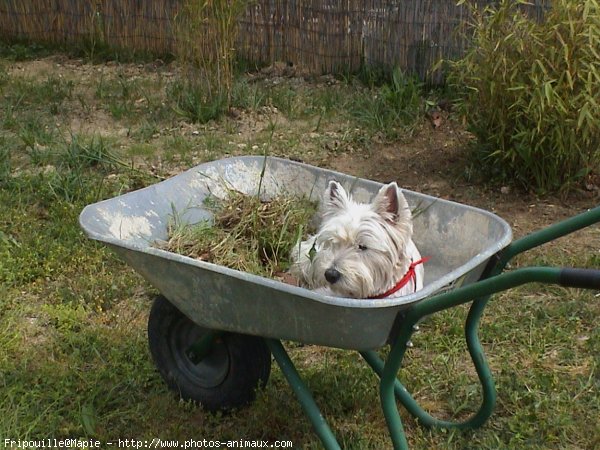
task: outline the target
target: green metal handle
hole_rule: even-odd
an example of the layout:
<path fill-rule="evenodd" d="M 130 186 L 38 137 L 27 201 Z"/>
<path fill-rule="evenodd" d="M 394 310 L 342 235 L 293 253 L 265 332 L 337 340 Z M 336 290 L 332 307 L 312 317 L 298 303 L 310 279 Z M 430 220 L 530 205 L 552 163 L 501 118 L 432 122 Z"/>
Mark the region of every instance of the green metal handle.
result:
<path fill-rule="evenodd" d="M 553 284 L 562 285 L 563 280 L 562 275 L 564 269 L 560 268 L 546 267 L 525 267 L 497 275 L 451 291 L 433 296 L 417 304 L 413 307 L 409 309 L 404 320 L 410 320 L 414 317 L 415 321 L 424 316 L 432 314 L 454 306 L 470 302 L 475 299 L 488 297 L 492 294 L 507 290 L 524 284 L 536 282 L 547 284 Z"/>

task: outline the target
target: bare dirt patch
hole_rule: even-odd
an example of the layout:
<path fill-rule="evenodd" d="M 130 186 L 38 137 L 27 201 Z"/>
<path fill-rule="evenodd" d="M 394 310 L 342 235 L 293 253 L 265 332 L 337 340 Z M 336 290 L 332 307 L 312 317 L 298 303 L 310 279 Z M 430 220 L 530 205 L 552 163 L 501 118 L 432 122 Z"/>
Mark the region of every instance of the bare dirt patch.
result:
<path fill-rule="evenodd" d="M 414 136 L 402 142 L 392 144 L 374 143 L 368 154 L 348 153 L 329 160 L 331 167 L 342 172 L 354 174 L 358 176 L 383 182 L 395 180 L 404 188 L 446 199 L 483 208 L 495 212 L 510 223 L 517 237 L 574 215 L 599 204 L 600 198 L 597 191 L 575 192 L 564 198 L 553 196 L 541 197 L 506 186 L 488 186 L 467 181 L 465 171 L 469 165 L 468 158 L 468 145 L 473 143 L 472 137 L 462 125 L 452 120 L 447 120 L 438 128 L 434 128 L 424 119 L 423 124 Z M 597 226 L 583 231 L 586 235 L 584 241 L 595 235 L 596 249 L 600 248 Z"/>

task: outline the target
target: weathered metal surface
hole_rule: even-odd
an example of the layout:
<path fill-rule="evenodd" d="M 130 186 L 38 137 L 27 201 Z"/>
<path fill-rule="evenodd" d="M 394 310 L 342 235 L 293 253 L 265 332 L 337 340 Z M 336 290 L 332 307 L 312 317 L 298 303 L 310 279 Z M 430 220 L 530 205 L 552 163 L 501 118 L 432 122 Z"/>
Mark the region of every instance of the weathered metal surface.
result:
<path fill-rule="evenodd" d="M 81 213 L 80 224 L 89 237 L 107 244 L 192 320 L 203 327 L 350 349 L 364 350 L 378 348 L 385 345 L 398 312 L 409 305 L 442 290 L 477 280 L 489 258 L 510 243 L 512 234 L 507 223 L 493 214 L 483 210 L 409 191 L 403 191 L 411 207 L 422 211 L 414 220 L 414 240 L 422 254 L 431 258 L 427 264 L 424 289 L 414 294 L 394 299 L 371 300 L 328 297 L 298 287 L 168 252 L 153 247 L 154 240 L 167 238 L 167 223 L 174 210 L 186 221 L 193 223 L 210 217 L 210 213 L 202 207 L 204 198 L 211 193 L 218 196 L 224 195 L 226 186 L 256 196 L 260 185 L 260 196 L 269 197 L 279 193 L 308 196 L 318 200 L 330 179 L 339 180 L 358 201 L 370 201 L 382 184 L 278 158 L 268 158 L 262 184 L 259 178 L 265 162 L 264 157 L 238 157 L 202 164 L 170 179 L 146 188 L 88 206 Z"/>

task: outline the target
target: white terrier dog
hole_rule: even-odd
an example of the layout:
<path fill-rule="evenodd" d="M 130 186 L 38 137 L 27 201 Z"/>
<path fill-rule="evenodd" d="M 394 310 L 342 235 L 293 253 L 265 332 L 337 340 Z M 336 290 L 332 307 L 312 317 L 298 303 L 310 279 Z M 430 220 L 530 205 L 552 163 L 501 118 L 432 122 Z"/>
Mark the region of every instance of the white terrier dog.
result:
<path fill-rule="evenodd" d="M 383 186 L 370 204 L 356 203 L 338 182 L 332 180 L 326 189 L 320 206 L 321 224 L 317 234 L 297 244 L 292 251 L 292 265 L 290 272 L 299 279 L 302 286 L 332 296 L 355 298 L 390 298 L 410 294 L 422 288 L 424 276 L 423 260 L 412 239 L 412 215 L 405 198 L 395 182 Z"/>

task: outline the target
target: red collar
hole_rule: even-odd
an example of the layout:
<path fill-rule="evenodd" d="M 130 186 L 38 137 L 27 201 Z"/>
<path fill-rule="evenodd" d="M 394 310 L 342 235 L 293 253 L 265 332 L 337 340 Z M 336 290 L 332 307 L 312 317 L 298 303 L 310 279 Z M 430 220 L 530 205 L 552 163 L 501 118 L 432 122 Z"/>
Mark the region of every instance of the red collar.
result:
<path fill-rule="evenodd" d="M 389 290 L 381 294 L 374 296 L 368 298 L 371 299 L 381 299 L 386 298 L 390 296 L 401 289 L 408 284 L 411 280 L 415 280 L 415 290 L 416 288 L 416 276 L 415 267 L 426 262 L 431 258 L 425 257 L 417 261 L 411 263 L 406 273 L 398 282 L 398 283 Z"/>

